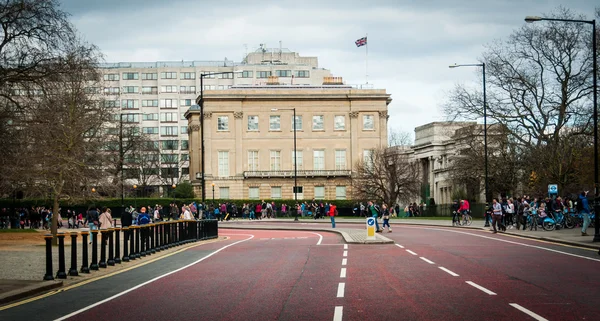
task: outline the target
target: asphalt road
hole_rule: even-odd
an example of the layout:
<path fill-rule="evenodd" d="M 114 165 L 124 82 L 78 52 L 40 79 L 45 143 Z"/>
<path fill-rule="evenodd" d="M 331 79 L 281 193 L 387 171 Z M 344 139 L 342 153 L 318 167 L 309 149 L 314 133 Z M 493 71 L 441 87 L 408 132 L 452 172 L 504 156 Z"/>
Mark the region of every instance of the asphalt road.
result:
<path fill-rule="evenodd" d="M 419 320 L 600 320 L 600 306 L 596 303 L 600 290 L 600 258 L 595 251 L 472 230 L 415 226 L 411 227 L 395 227 L 394 232 L 384 235 L 394 240 L 397 244 L 377 245 L 345 245 L 339 235 L 325 232 L 221 229 L 220 234 L 230 237 L 226 241 L 200 245 L 138 268 L 74 288 L 0 312 L 0 320 L 136 320 Z"/>

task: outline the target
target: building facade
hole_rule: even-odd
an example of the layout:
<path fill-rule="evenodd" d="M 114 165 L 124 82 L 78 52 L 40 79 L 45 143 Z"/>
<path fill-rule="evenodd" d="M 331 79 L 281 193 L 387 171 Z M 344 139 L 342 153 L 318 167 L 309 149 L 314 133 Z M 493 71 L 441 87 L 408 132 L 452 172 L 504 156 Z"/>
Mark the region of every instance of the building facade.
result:
<path fill-rule="evenodd" d="M 326 77 L 322 85 L 314 86 L 272 85 L 258 86 L 235 86 L 225 91 L 204 91 L 204 114 L 205 176 L 206 198 L 229 199 L 294 199 L 294 160 L 297 165 L 297 199 L 350 199 L 352 191 L 351 178 L 353 164 L 362 157 L 366 157 L 371 150 L 387 146 L 387 108 L 391 100 L 390 95 L 379 89 L 357 89 L 344 85 L 332 85 L 341 83 L 341 79 Z M 201 195 L 201 170 L 202 166 L 200 108 L 194 105 L 186 114 L 189 126 L 190 171 L 197 196 Z M 294 147 L 294 109 L 296 114 L 296 151 Z M 271 83 L 281 83 L 275 79 L 271 79 Z"/>

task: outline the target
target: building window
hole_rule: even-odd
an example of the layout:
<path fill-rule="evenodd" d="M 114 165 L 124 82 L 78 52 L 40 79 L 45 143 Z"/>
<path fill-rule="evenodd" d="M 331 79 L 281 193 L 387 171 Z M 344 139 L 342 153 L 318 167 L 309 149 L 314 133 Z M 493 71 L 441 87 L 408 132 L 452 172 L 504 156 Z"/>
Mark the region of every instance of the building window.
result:
<path fill-rule="evenodd" d="M 177 108 L 177 99 L 161 99 L 160 102 L 160 107 L 163 108 Z"/>
<path fill-rule="evenodd" d="M 189 140 L 181 140 L 181 150 L 188 150 L 189 148 Z"/>
<path fill-rule="evenodd" d="M 160 113 L 160 121 L 163 122 L 177 122 L 178 120 L 178 113 Z"/>
<path fill-rule="evenodd" d="M 345 200 L 346 198 L 346 186 L 336 186 L 336 199 L 341 200 Z"/>
<path fill-rule="evenodd" d="M 295 127 L 296 131 L 301 131 L 302 129 L 302 124 L 303 124 L 302 120 L 302 116 L 296 116 L 295 119 Z M 294 129 L 294 124 L 292 121 L 292 132 Z"/>
<path fill-rule="evenodd" d="M 301 78 L 309 78 L 310 76 L 310 71 L 306 70 L 297 70 L 296 72 L 295 70 L 296 77 Z"/>
<path fill-rule="evenodd" d="M 232 72 L 228 72 L 226 73 L 219 74 L 216 76 L 220 79 L 233 79 L 234 73 Z"/>
<path fill-rule="evenodd" d="M 182 162 L 189 161 L 189 154 L 181 154 L 181 160 Z"/>
<path fill-rule="evenodd" d="M 174 164 L 178 163 L 179 155 L 177 154 L 161 154 L 161 162 L 167 164 Z"/>
<path fill-rule="evenodd" d="M 120 92 L 120 88 L 118 87 L 105 87 L 104 90 L 104 94 L 109 95 L 119 94 Z"/>
<path fill-rule="evenodd" d="M 142 100 L 142 107 L 158 107 L 158 100 L 156 99 L 154 100 Z"/>
<path fill-rule="evenodd" d="M 123 110 L 124 109 L 135 109 L 139 108 L 139 102 L 140 101 L 131 99 L 121 100 Z"/>
<path fill-rule="evenodd" d="M 302 150 L 298 150 L 296 155 L 292 149 L 292 157 L 291 161 L 292 165 L 292 169 L 294 169 L 294 165 L 296 161 L 297 163 L 297 170 L 302 170 L 303 168 L 303 154 Z"/>
<path fill-rule="evenodd" d="M 253 71 L 244 71 L 240 74 L 239 78 L 253 78 Z"/>
<path fill-rule="evenodd" d="M 158 87 L 154 86 L 144 86 L 146 87 L 142 87 L 142 94 L 158 94 Z"/>
<path fill-rule="evenodd" d="M 158 118 L 158 113 L 152 113 L 148 114 L 143 114 L 142 119 L 144 121 L 156 121 L 160 118 Z"/>
<path fill-rule="evenodd" d="M 136 123 L 139 122 L 139 114 L 122 114 L 121 117 L 122 122 L 132 123 Z"/>
<path fill-rule="evenodd" d="M 325 199 L 325 187 L 323 186 L 315 186 L 314 189 L 314 198 L 317 199 Z"/>
<path fill-rule="evenodd" d="M 119 101 L 117 100 L 105 100 L 104 103 L 104 107 L 107 108 L 115 108 L 119 106 Z"/>
<path fill-rule="evenodd" d="M 119 74 L 105 74 L 103 77 L 104 80 L 107 81 L 118 81 L 119 79 Z"/>
<path fill-rule="evenodd" d="M 228 177 L 229 175 L 229 155 L 228 151 L 218 151 L 218 171 L 219 177 Z"/>
<path fill-rule="evenodd" d="M 247 130 L 250 131 L 257 131 L 259 130 L 258 123 L 258 116 L 254 115 L 252 116 L 248 116 L 248 121 Z"/>
<path fill-rule="evenodd" d="M 136 86 L 124 86 L 123 89 L 123 93 L 138 93 L 138 87 Z"/>
<path fill-rule="evenodd" d="M 271 72 L 269 71 L 257 71 L 257 78 L 269 78 L 267 77 L 271 76 Z"/>
<path fill-rule="evenodd" d="M 323 150 L 314 150 L 313 153 L 313 169 L 316 170 L 324 170 L 325 168 L 325 151 Z"/>
<path fill-rule="evenodd" d="M 180 79 L 195 79 L 195 72 L 181 72 L 180 75 Z"/>
<path fill-rule="evenodd" d="M 164 150 L 177 150 L 178 148 L 178 141 L 176 140 L 165 140 L 161 141 L 161 148 Z"/>
<path fill-rule="evenodd" d="M 123 73 L 123 80 L 138 80 L 139 74 L 140 73 L 134 72 L 126 72 L 128 73 Z"/>
<path fill-rule="evenodd" d="M 218 126 L 217 130 L 220 131 L 227 131 L 229 130 L 228 123 L 228 116 L 218 116 L 217 120 L 218 120 L 217 124 Z"/>
<path fill-rule="evenodd" d="M 161 79 L 177 79 L 177 73 L 175 72 L 161 72 Z"/>
<path fill-rule="evenodd" d="M 194 86 L 180 86 L 180 93 L 185 94 L 194 94 L 196 91 L 196 87 Z"/>
<path fill-rule="evenodd" d="M 317 115 L 313 116 L 313 124 L 312 129 L 315 130 L 324 130 L 324 116 L 322 115 Z"/>
<path fill-rule="evenodd" d="M 259 199 L 259 187 L 249 187 L 248 191 L 248 195 L 249 199 Z"/>
<path fill-rule="evenodd" d="M 338 170 L 346 170 L 346 150 L 336 150 L 335 153 L 335 169 Z"/>
<path fill-rule="evenodd" d="M 363 129 L 366 130 L 374 130 L 374 116 L 372 115 L 363 115 Z"/>
<path fill-rule="evenodd" d="M 278 115 L 272 115 L 270 116 L 269 125 L 269 130 L 274 131 L 278 131 L 281 129 L 280 126 L 280 116 Z"/>
<path fill-rule="evenodd" d="M 142 132 L 144 134 L 158 134 L 159 130 L 159 128 L 157 127 L 143 127 Z"/>
<path fill-rule="evenodd" d="M 179 174 L 179 172 L 178 168 L 162 168 L 161 171 L 161 176 L 166 179 L 171 178 L 178 178 Z"/>
<path fill-rule="evenodd" d="M 281 187 L 271 187 L 271 198 L 274 199 L 281 199 Z"/>
<path fill-rule="evenodd" d="M 336 115 L 334 118 L 334 130 L 345 130 L 345 116 L 343 115 Z"/>
<path fill-rule="evenodd" d="M 181 171 L 182 176 L 189 176 L 189 167 L 183 167 L 182 166 Z M 190 155 L 184 154 L 188 156 Z"/>
<path fill-rule="evenodd" d="M 222 199 L 229 199 L 229 187 L 219 187 L 219 198 Z"/>
<path fill-rule="evenodd" d="M 181 134 L 188 134 L 188 127 L 186 126 L 181 126 L 180 131 Z"/>
<path fill-rule="evenodd" d="M 270 167 L 271 171 L 277 171 L 281 170 L 281 152 L 272 150 L 271 152 L 270 150 Z"/>
<path fill-rule="evenodd" d="M 258 171 L 259 169 L 259 151 L 248 151 L 248 171 Z"/>
<path fill-rule="evenodd" d="M 370 150 L 366 149 L 368 150 L 363 150 L 363 161 L 365 165 L 367 168 L 371 168 L 373 164 L 373 159 L 372 150 Z"/>
<path fill-rule="evenodd" d="M 276 70 L 275 73 L 276 76 L 281 77 L 291 77 L 292 75 L 292 71 L 290 70 Z"/>
<path fill-rule="evenodd" d="M 177 93 L 177 86 L 173 85 L 168 85 L 166 86 L 161 86 L 161 92 L 164 93 Z"/>
<path fill-rule="evenodd" d="M 165 126 L 160 128 L 161 134 L 161 136 L 177 136 L 178 134 L 178 127 L 176 126 Z"/>
<path fill-rule="evenodd" d="M 142 80 L 158 80 L 157 73 L 142 73 Z"/>

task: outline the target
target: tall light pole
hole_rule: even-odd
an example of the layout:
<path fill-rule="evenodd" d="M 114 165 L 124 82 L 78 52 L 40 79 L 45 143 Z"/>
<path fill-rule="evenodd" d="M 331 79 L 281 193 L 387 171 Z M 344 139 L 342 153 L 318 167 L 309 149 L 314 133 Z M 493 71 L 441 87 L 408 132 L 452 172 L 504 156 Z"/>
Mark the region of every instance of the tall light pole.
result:
<path fill-rule="evenodd" d="M 281 109 L 273 108 L 275 109 L 271 109 L 271 111 L 276 111 L 280 110 L 293 111 L 293 123 L 294 157 L 294 186 L 293 188 L 295 204 L 294 205 L 294 221 L 298 221 L 298 217 L 297 210 L 296 206 L 298 202 L 297 199 L 298 186 L 297 185 L 297 140 L 296 131 L 297 133 L 296 126 L 296 108 L 286 109 Z"/>
<path fill-rule="evenodd" d="M 528 16 L 524 19 L 527 23 L 531 23 L 539 21 L 554 21 L 565 22 L 584 23 L 592 25 L 592 40 L 593 62 L 593 66 L 592 70 L 593 74 L 593 104 L 594 144 L 593 142 L 594 150 L 594 210 L 595 212 L 594 227 L 595 232 L 593 242 L 600 242 L 600 221 L 599 217 L 600 211 L 599 196 L 599 175 L 598 152 L 598 115 L 597 92 L 598 91 L 597 84 L 597 75 L 598 71 L 597 62 L 596 20 L 577 20 L 565 19 L 545 18 L 537 16 Z"/>
<path fill-rule="evenodd" d="M 204 77 L 209 76 L 219 75 L 226 74 L 233 74 L 243 72 L 235 70 L 235 71 L 220 72 L 200 74 L 200 120 L 201 126 L 200 124 L 201 147 L 201 161 L 202 159 L 201 168 L 201 175 L 202 195 L 202 200 L 203 205 L 205 201 L 205 159 L 204 136 L 204 107 L 203 90 L 204 92 L 203 81 Z"/>
<path fill-rule="evenodd" d="M 486 206 L 485 210 L 487 213 L 487 208 L 489 203 L 488 198 L 488 155 L 487 146 L 488 148 L 487 139 L 487 112 L 486 89 L 486 82 L 485 63 L 480 63 L 478 64 L 460 64 L 450 65 L 449 68 L 468 67 L 482 67 L 483 87 L 483 99 L 484 137 L 484 170 L 485 200 Z M 485 221 L 485 226 L 490 226 L 486 216 Z M 485 217 L 485 211 L 484 214 Z"/>
<path fill-rule="evenodd" d="M 214 206 L 215 194 L 215 185 L 216 184 L 212 183 L 212 196 L 213 204 Z"/>

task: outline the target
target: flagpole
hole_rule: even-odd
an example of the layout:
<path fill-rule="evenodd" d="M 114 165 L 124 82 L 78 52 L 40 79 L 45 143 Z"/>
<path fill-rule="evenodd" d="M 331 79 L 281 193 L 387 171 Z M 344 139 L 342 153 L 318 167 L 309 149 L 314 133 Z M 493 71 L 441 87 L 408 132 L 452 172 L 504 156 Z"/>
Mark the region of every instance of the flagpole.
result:
<path fill-rule="evenodd" d="M 366 49 L 366 70 L 365 68 L 366 74 L 366 84 L 368 84 L 368 32 L 365 37 L 366 43 L 365 45 Z"/>

